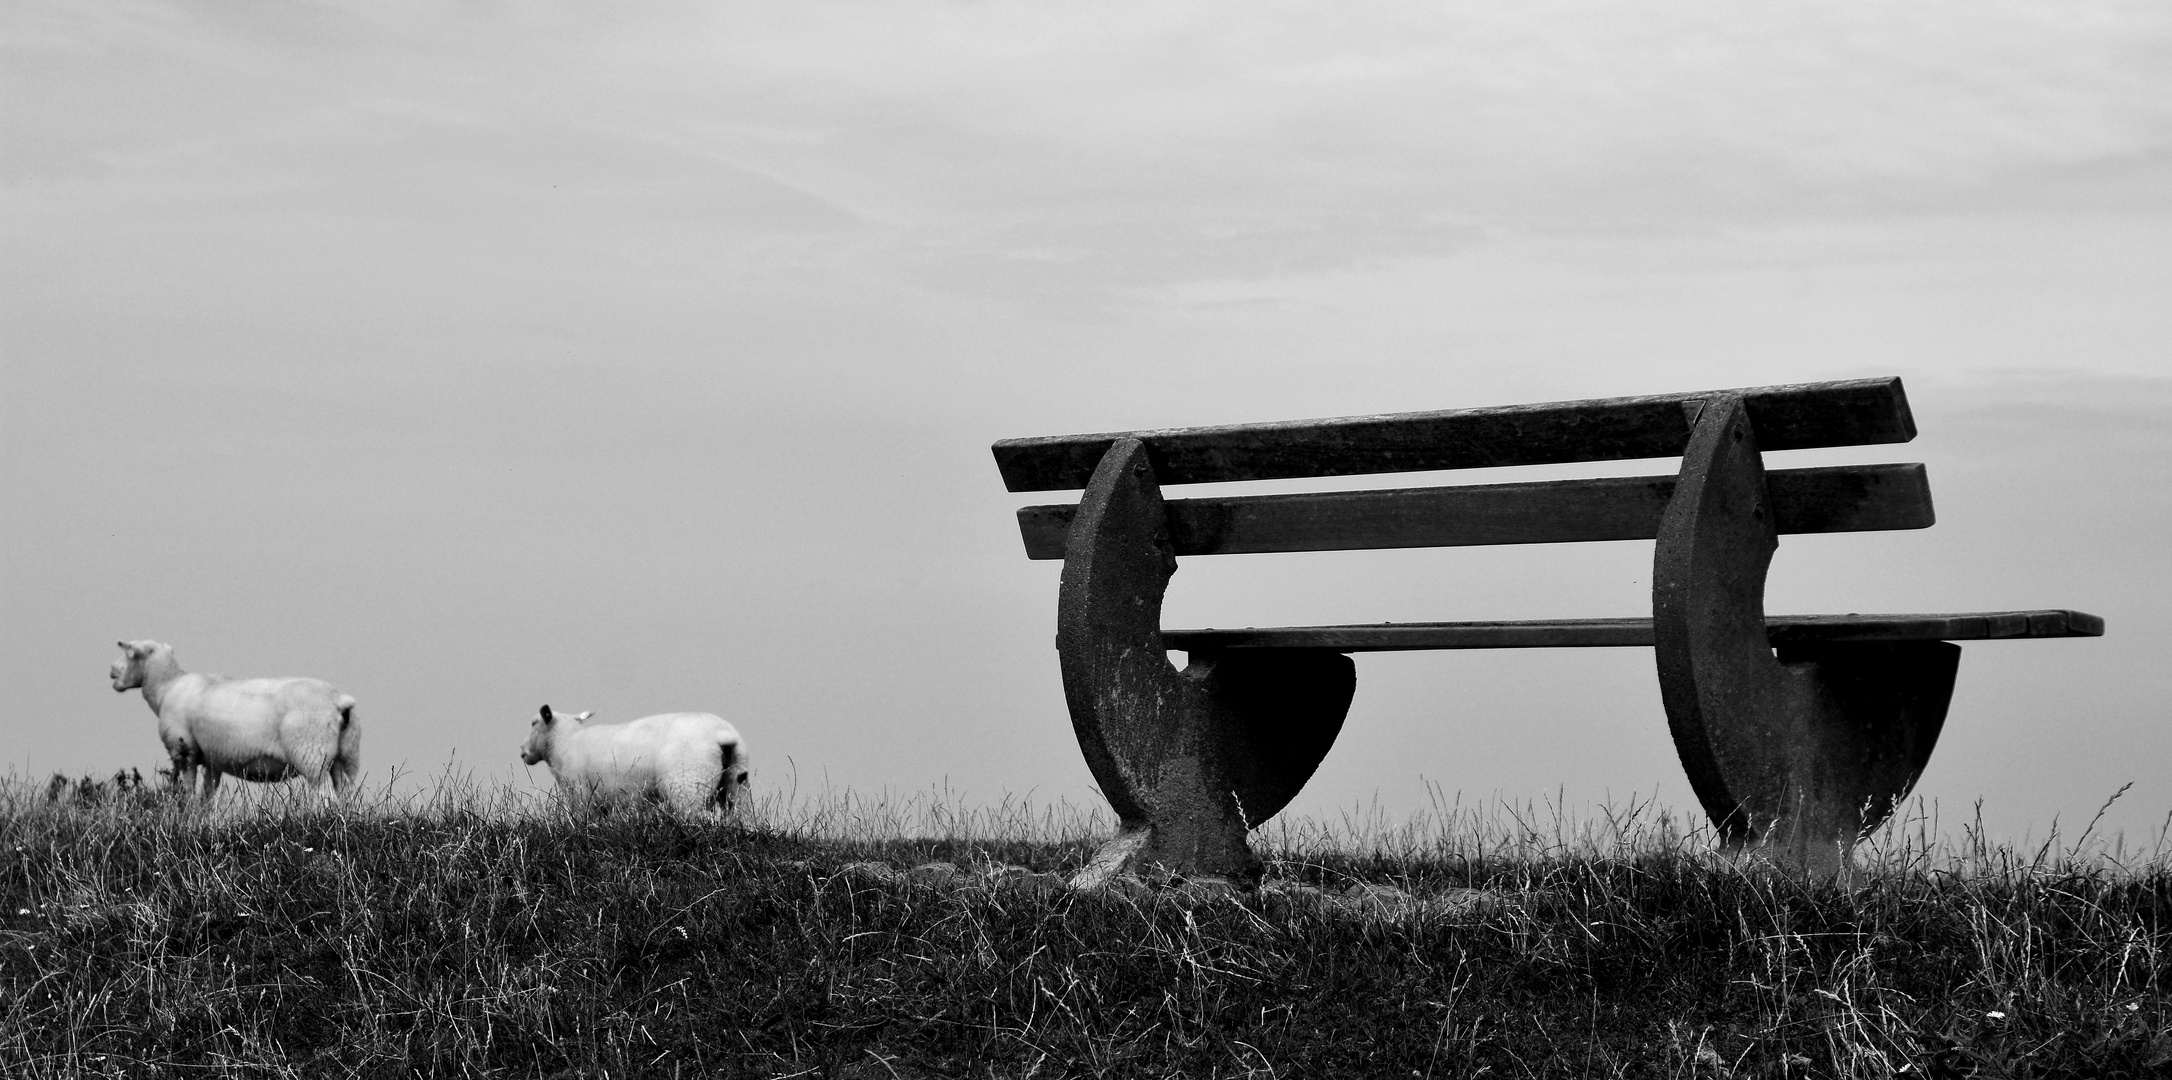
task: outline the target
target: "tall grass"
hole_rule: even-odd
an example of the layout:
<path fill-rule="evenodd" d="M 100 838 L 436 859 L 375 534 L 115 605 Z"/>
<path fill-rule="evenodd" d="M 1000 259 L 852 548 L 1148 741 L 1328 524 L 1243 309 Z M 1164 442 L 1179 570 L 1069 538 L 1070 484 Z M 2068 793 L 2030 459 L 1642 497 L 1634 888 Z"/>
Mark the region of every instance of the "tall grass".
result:
<path fill-rule="evenodd" d="M 1060 887 L 1112 825 L 1099 810 L 1012 800 L 974 809 L 933 793 L 773 795 L 728 825 L 631 812 L 577 820 L 551 802 L 444 777 L 430 794 L 332 811 L 280 792 L 205 810 L 142 791 L 104 800 L 47 799 L 44 785 L 0 784 L 0 1076 L 187 1075 L 1126 1076 L 2165 1076 L 2172 1062 L 2172 863 L 2162 839 L 2138 852 L 2091 835 L 2032 845 L 1997 844 L 1967 821 L 1951 839 L 1922 806 L 1872 838 L 1848 882 L 1794 880 L 1713 854 L 1708 833 L 1644 802 L 1579 816 L 1560 807 L 1438 801 L 1427 814 L 1270 822 L 1258 835 L 1270 884 L 1255 894 L 1138 887 L 1080 894 Z"/>

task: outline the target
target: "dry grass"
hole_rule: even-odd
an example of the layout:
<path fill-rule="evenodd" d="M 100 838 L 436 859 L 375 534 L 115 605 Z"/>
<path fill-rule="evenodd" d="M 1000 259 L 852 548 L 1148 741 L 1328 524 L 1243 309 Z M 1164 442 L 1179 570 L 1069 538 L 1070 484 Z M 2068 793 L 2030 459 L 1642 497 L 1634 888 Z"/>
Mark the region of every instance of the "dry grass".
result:
<path fill-rule="evenodd" d="M 1274 887 L 1249 896 L 1168 888 L 1074 894 L 1052 880 L 1082 864 L 1109 824 L 1093 811 L 1012 803 L 970 811 L 933 796 L 774 799 L 735 825 L 691 824 L 641 812 L 577 821 L 545 804 L 448 780 L 430 797 L 331 813 L 277 797 L 204 814 L 145 792 L 49 800 L 43 784 L 0 788 L 0 1076 L 290 1075 L 1171 1076 L 2165 1076 L 2172 1063 L 2172 866 L 2161 838 L 2139 855 L 2083 837 L 2031 847 L 1992 844 L 1970 826 L 1950 843 L 1921 812 L 1876 838 L 1854 883 L 1810 883 L 1745 868 L 1708 854 L 1708 837 L 1643 804 L 1578 820 L 1553 808 L 1441 805 L 1411 821 L 1272 822 L 1260 837 Z"/>

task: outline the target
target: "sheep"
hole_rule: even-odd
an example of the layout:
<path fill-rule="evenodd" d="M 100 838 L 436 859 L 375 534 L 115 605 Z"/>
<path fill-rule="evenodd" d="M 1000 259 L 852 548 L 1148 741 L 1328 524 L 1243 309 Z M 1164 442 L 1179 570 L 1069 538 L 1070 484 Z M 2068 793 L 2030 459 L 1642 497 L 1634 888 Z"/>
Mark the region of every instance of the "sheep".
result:
<path fill-rule="evenodd" d="M 111 683 L 116 693 L 139 688 L 158 721 L 159 735 L 173 762 L 176 786 L 186 795 L 195 786 L 198 769 L 203 768 L 202 795 L 208 801 L 226 773 L 255 782 L 277 782 L 300 776 L 324 796 L 326 803 L 351 794 L 360 769 L 360 732 L 355 699 L 321 680 L 301 677 L 240 679 L 184 671 L 176 662 L 171 645 L 153 640 L 119 641 L 124 655 L 110 666 Z"/>
<path fill-rule="evenodd" d="M 680 814 L 722 816 L 742 802 L 748 789 L 749 773 L 743 739 L 731 724 L 714 714 L 685 712 L 654 715 L 619 724 L 586 724 L 593 714 L 556 715 L 546 703 L 532 722 L 529 736 L 520 749 L 524 765 L 549 764 L 559 789 L 577 809 L 639 799 L 657 800 Z"/>

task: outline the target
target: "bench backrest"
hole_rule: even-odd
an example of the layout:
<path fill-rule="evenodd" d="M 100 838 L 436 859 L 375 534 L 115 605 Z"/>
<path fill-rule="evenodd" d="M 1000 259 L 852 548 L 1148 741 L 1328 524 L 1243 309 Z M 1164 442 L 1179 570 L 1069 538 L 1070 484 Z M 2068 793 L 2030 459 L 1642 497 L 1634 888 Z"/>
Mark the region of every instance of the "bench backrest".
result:
<path fill-rule="evenodd" d="M 1145 442 L 1158 484 L 1167 485 L 1619 460 L 1682 455 L 1703 401 L 1734 394 L 1743 398 L 1761 451 L 1906 442 L 1916 430 L 1898 377 L 1476 409 L 1007 440 L 992 447 L 1009 491 L 1084 489 L 1108 447 L 1126 436 Z M 1169 500 L 1170 536 L 1177 555 L 1557 542 L 1654 538 L 1676 478 L 1655 476 Z M 1926 476 L 1920 463 L 1771 470 L 1766 479 L 1778 532 L 1797 533 L 1924 528 L 1934 521 Z M 1029 558 L 1062 559 L 1075 505 L 1022 507 L 1018 514 Z"/>

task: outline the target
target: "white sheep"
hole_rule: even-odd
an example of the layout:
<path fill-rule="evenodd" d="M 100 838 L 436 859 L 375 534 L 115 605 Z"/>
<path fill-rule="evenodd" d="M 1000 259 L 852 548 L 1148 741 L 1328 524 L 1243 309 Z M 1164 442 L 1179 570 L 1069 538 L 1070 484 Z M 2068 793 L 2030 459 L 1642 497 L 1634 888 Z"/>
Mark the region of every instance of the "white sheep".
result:
<path fill-rule="evenodd" d="M 592 712 L 561 716 L 542 706 L 520 751 L 524 764 L 548 763 L 560 791 L 577 807 L 644 799 L 657 800 L 683 814 L 730 812 L 744 797 L 750 780 L 743 738 L 730 723 L 713 714 L 684 712 L 654 715 L 619 724 L 586 724 Z"/>
<path fill-rule="evenodd" d="M 348 796 L 359 772 L 360 738 L 355 699 L 321 680 L 301 677 L 240 679 L 182 671 L 169 644 L 151 640 L 118 642 L 124 654 L 110 666 L 112 685 L 117 693 L 140 687 L 146 702 L 157 717 L 159 733 L 174 766 L 177 784 L 185 794 L 194 788 L 199 767 L 203 768 L 202 795 L 209 799 L 226 773 L 248 781 L 275 782 L 301 776 L 330 801 L 334 792 Z"/>

